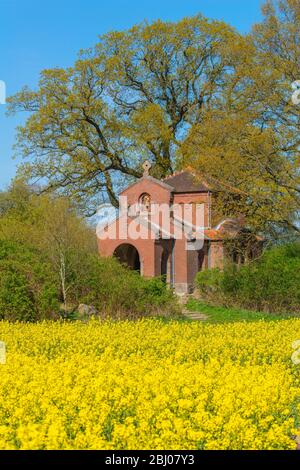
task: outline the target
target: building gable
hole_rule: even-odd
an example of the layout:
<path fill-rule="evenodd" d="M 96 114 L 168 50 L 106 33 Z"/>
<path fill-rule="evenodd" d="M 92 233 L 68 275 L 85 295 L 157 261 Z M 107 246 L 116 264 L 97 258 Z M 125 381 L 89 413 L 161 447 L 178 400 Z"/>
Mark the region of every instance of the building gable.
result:
<path fill-rule="evenodd" d="M 122 197 L 126 196 L 128 201 L 128 205 L 134 204 L 138 202 L 141 195 L 145 194 L 149 194 L 152 202 L 160 204 L 165 203 L 169 204 L 170 202 L 171 196 L 173 189 L 170 185 L 157 179 L 150 176 L 144 176 L 136 182 L 131 185 L 124 190 L 120 195 Z"/>

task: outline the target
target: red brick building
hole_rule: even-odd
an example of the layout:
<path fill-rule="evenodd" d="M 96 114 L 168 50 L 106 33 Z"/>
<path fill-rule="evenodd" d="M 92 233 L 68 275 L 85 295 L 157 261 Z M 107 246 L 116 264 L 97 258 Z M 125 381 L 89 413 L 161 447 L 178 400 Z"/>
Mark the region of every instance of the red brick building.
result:
<path fill-rule="evenodd" d="M 123 212 L 116 220 L 106 226 L 98 239 L 99 253 L 103 256 L 115 256 L 122 262 L 139 271 L 144 277 L 166 276 L 167 282 L 179 293 L 185 293 L 192 290 L 197 272 L 202 270 L 218 267 L 222 269 L 225 255 L 225 239 L 239 237 L 242 229 L 235 220 L 224 220 L 219 222 L 217 226 L 212 226 L 211 219 L 213 189 L 205 182 L 197 182 L 191 172 L 185 171 L 173 175 L 160 181 L 148 175 L 149 165 L 145 163 L 145 172 L 143 177 L 123 191 L 120 196 L 126 201 L 128 211 Z M 182 224 L 182 220 L 178 220 L 174 211 L 174 207 L 190 208 L 188 228 L 184 233 L 184 237 L 178 237 L 175 233 Z M 164 211 L 154 219 L 150 219 L 149 215 L 153 214 L 153 207 L 164 207 Z M 167 209 L 170 223 L 167 230 L 162 221 L 162 213 Z M 201 208 L 201 228 L 196 219 L 196 210 Z M 201 236 L 197 236 L 197 231 L 201 232 Z M 129 225 L 131 230 L 125 231 Z M 240 258 L 237 254 L 236 261 Z"/>

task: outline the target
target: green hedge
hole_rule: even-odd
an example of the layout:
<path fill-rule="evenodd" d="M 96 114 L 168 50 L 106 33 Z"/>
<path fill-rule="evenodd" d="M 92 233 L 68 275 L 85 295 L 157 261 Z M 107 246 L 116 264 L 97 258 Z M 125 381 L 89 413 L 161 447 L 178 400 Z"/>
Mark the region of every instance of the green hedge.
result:
<path fill-rule="evenodd" d="M 223 271 L 215 270 L 209 271 L 205 271 L 198 273 L 196 283 L 203 297 L 214 300 L 215 302 L 228 305 L 232 305 L 264 311 L 273 312 L 300 312 L 300 243 L 291 244 L 275 247 L 266 251 L 261 258 L 239 268 L 234 265 L 227 265 Z"/>

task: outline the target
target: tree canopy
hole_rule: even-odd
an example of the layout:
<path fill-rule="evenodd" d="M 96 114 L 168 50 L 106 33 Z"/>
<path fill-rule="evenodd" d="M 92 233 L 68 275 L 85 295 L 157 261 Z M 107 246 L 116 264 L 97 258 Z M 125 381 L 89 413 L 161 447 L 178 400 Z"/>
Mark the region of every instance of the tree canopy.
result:
<path fill-rule="evenodd" d="M 26 123 L 18 129 L 17 150 L 26 158 L 18 173 L 34 182 L 43 182 L 45 191 L 54 190 L 70 196 L 82 205 L 86 213 L 92 214 L 100 201 L 108 199 L 117 207 L 117 192 L 131 180 L 141 176 L 141 163 L 146 158 L 152 161 L 152 175 L 159 178 L 166 176 L 176 168 L 191 166 L 199 178 L 210 178 L 218 182 L 217 204 L 219 213 L 231 216 L 244 215 L 252 228 L 275 235 L 286 233 L 299 233 L 300 178 L 299 173 L 300 106 L 292 101 L 292 84 L 300 79 L 300 5 L 298 0 L 268 1 L 263 8 L 264 19 L 247 35 L 242 35 L 223 22 L 209 20 L 200 15 L 183 19 L 175 23 L 158 21 L 134 26 L 128 31 L 115 31 L 100 37 L 98 44 L 86 51 L 82 51 L 73 67 L 42 71 L 37 90 L 25 88 L 9 99 L 10 112 L 24 111 L 29 113 Z"/>
<path fill-rule="evenodd" d="M 203 112 L 212 105 L 213 101 L 222 91 L 227 75 L 231 73 L 239 57 L 236 51 L 244 40 L 232 28 L 222 22 L 208 20 L 200 15 L 174 23 L 157 21 L 151 24 L 143 23 L 123 32 L 112 32 L 101 37 L 99 43 L 88 51 L 83 51 L 72 68 L 43 70 L 36 92 L 25 88 L 9 100 L 11 112 L 22 111 L 30 113 L 25 125 L 19 128 L 17 148 L 27 160 L 20 171 L 35 181 L 46 181 L 47 189 L 58 189 L 82 201 L 92 212 L 101 195 L 107 196 L 114 205 L 118 204 L 116 192 L 128 179 L 141 176 L 141 164 L 146 157 L 153 163 L 153 176 L 163 177 L 172 172 L 176 164 L 175 157 L 191 126 L 202 120 Z"/>
<path fill-rule="evenodd" d="M 285 0 L 278 2 L 267 2 L 263 8 L 264 18 L 261 24 L 255 25 L 248 38 L 249 56 L 242 61 L 235 74 L 229 77 L 225 85 L 221 105 L 206 111 L 204 120 L 192 126 L 182 148 L 183 162 L 190 165 L 200 173 L 216 178 L 219 184 L 218 205 L 223 214 L 232 215 L 244 214 L 251 227 L 276 235 L 299 233 L 300 183 L 299 165 L 300 161 L 300 106 L 295 104 L 292 98 L 293 91 L 292 85 L 300 76 L 300 3 L 296 0 Z"/>

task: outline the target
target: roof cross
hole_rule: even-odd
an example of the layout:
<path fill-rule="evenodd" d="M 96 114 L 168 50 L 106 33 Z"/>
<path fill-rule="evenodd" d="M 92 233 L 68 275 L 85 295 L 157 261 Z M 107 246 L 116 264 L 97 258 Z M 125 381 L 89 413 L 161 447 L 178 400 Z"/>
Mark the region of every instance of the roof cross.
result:
<path fill-rule="evenodd" d="M 151 164 L 147 159 L 143 164 L 142 166 L 144 170 L 143 177 L 145 177 L 149 176 L 149 171 L 152 165 Z"/>

